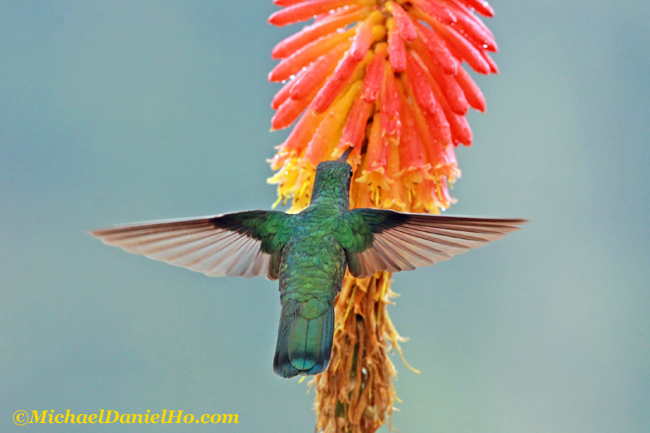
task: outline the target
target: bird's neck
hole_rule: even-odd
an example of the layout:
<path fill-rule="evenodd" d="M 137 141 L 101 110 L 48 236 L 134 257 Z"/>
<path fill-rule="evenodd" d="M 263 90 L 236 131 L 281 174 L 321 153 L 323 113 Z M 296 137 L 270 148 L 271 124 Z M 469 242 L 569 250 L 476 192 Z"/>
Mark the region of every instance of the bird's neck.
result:
<path fill-rule="evenodd" d="M 342 212 L 349 211 L 349 192 L 346 185 L 334 184 L 334 185 L 315 182 L 312 192 L 312 195 L 310 205 L 325 204 L 338 207 Z"/>

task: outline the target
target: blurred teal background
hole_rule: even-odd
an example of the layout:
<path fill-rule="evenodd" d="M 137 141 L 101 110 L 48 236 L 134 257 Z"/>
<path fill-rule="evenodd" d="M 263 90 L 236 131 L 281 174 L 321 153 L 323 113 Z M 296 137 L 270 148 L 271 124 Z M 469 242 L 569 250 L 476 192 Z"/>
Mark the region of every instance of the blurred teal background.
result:
<path fill-rule="evenodd" d="M 261 279 L 215 279 L 109 248 L 85 233 L 90 229 L 124 222 L 201 215 L 271 206 L 276 190 L 264 182 L 272 174 L 266 162 L 285 135 L 268 133 L 272 111 L 268 105 L 278 86 L 267 82 L 272 45 L 296 30 L 272 28 L 265 20 L 275 8 L 270 1 L 179 0 L 175 1 L 54 1 L 0 0 L 0 431 L 72 431 L 70 426 L 15 427 L 10 417 L 18 408 L 93 413 L 101 409 L 132 413 L 172 409 L 195 413 L 239 413 L 239 426 L 167 425 L 166 431 L 312 432 L 315 419 L 306 385 L 274 376 L 271 367 L 279 314 L 277 284 Z M 650 10 L 646 1 L 599 0 L 526 2 L 493 0 L 498 16 L 487 21 L 500 45 L 498 76 L 477 78 L 488 100 L 488 112 L 470 114 L 476 145 L 457 152 L 463 173 L 452 194 L 460 200 L 449 212 L 453 214 L 526 217 L 534 220 L 523 232 L 435 267 L 394 276 L 394 289 L 402 295 L 389 311 L 399 331 L 412 339 L 404 346 L 406 358 L 423 373 L 413 375 L 397 357 L 399 406 L 392 423 L 404 432 L 597 433 L 644 433 L 650 431 L 650 224 L 650 142 Z M 160 431 L 161 426 L 93 426 L 78 431 Z"/>

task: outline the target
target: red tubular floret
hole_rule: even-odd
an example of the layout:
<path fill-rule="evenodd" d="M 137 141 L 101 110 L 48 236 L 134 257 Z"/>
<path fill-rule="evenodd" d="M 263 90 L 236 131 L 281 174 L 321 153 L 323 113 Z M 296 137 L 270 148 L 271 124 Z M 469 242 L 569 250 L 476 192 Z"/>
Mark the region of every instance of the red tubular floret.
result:
<path fill-rule="evenodd" d="M 361 154 L 361 146 L 365 135 L 367 123 L 372 110 L 373 104 L 365 101 L 360 94 L 357 96 L 349 115 L 347 122 L 340 139 L 339 146 L 345 148 L 350 147 L 354 147 L 356 153 Z"/>
<path fill-rule="evenodd" d="M 431 55 L 420 41 L 416 41 L 411 44 L 413 49 L 419 56 L 427 70 L 442 90 L 443 95 L 453 112 L 460 115 L 464 115 L 468 112 L 469 105 L 462 90 L 455 79 L 453 75 L 444 73 L 441 68 L 437 65 Z"/>
<path fill-rule="evenodd" d="M 413 22 L 410 17 L 398 3 L 392 2 L 388 2 L 386 5 L 387 10 L 392 13 L 398 28 L 400 34 L 405 41 L 409 42 L 414 40 L 417 38 L 417 34 L 415 26 Z"/>
<path fill-rule="evenodd" d="M 291 125 L 307 107 L 316 94 L 316 90 L 315 88 L 311 95 L 300 100 L 289 98 L 279 107 L 271 121 L 272 129 L 277 130 L 285 128 Z"/>
<path fill-rule="evenodd" d="M 469 66 L 477 72 L 487 75 L 492 71 L 488 63 L 482 55 L 482 52 L 475 47 L 454 29 L 450 27 L 442 25 L 432 20 L 429 22 L 435 30 L 447 43 L 447 45 L 451 53 L 458 58 L 465 60 Z"/>
<path fill-rule="evenodd" d="M 430 74 L 425 73 L 425 76 L 436 98 L 440 104 L 440 112 L 444 117 L 445 123 L 441 128 L 441 139 L 443 144 L 453 143 L 455 146 L 461 143 L 469 146 L 472 142 L 472 134 L 466 119 L 464 115 L 459 115 L 453 112 L 446 100 L 443 91 Z"/>
<path fill-rule="evenodd" d="M 491 73 L 496 74 L 499 72 L 498 67 L 496 63 L 491 57 L 490 55 L 485 52 L 481 52 L 481 55 L 485 61 L 486 61 L 489 66 L 490 70 Z"/>
<path fill-rule="evenodd" d="M 467 120 L 465 116 L 456 115 L 455 113 L 450 113 L 446 116 L 449 122 L 452 139 L 455 146 L 461 143 L 467 146 L 472 146 L 473 136 L 471 129 Z"/>
<path fill-rule="evenodd" d="M 306 69 L 294 80 L 295 84 L 290 91 L 290 98 L 299 100 L 308 96 L 313 90 L 322 86 L 324 81 L 334 70 L 338 62 L 347 48 L 347 44 L 340 44 L 331 51 L 314 62 Z"/>
<path fill-rule="evenodd" d="M 387 142 L 381 138 L 382 133 L 381 124 L 379 113 L 375 113 L 372 124 L 370 133 L 368 139 L 368 144 L 366 152 L 367 158 L 367 164 L 366 171 L 368 172 L 379 170 L 381 173 L 385 173 L 387 162 L 389 146 Z"/>
<path fill-rule="evenodd" d="M 491 31 L 484 23 L 481 19 L 474 14 L 468 9 L 462 9 L 466 11 L 467 18 L 473 21 L 479 31 L 485 34 L 490 40 L 495 41 L 495 37 Z M 463 8 L 462 4 L 461 4 L 460 0 L 446 0 L 451 1 L 455 3 L 459 7 Z M 495 43 L 496 46 L 496 42 Z"/>
<path fill-rule="evenodd" d="M 419 106 L 426 112 L 435 112 L 438 108 L 438 104 L 431 88 L 425 77 L 425 73 L 423 69 L 410 53 L 407 53 L 407 60 L 406 75 L 411 86 L 411 89 Z"/>
<path fill-rule="evenodd" d="M 350 44 L 348 40 L 354 33 L 354 28 L 341 33 L 334 33 L 320 38 L 310 43 L 283 60 L 275 66 L 275 68 L 269 73 L 268 80 L 274 82 L 280 82 L 288 79 L 323 54 L 331 50 L 339 44 L 343 43 Z"/>
<path fill-rule="evenodd" d="M 456 23 L 454 23 L 454 27 L 458 29 L 473 45 L 481 50 L 486 50 L 496 52 L 498 48 L 491 32 L 485 32 L 486 28 L 479 19 L 469 12 L 465 6 L 450 1 L 449 5 L 457 19 Z"/>
<path fill-rule="evenodd" d="M 369 7 L 354 6 L 347 10 L 343 10 L 330 14 L 325 18 L 313 24 L 290 36 L 277 44 L 272 51 L 272 59 L 278 59 L 286 58 L 302 47 L 319 38 L 335 31 L 361 19 L 368 15 L 371 11 Z"/>
<path fill-rule="evenodd" d="M 324 116 L 316 131 L 313 135 L 308 145 L 304 155 L 305 160 L 309 161 L 315 167 L 326 158 L 331 155 L 335 142 L 344 127 L 350 110 L 356 97 L 360 92 L 362 85 L 361 81 L 357 81 L 346 90 L 337 101 L 335 105 L 330 108 Z"/>
<path fill-rule="evenodd" d="M 439 63 L 445 73 L 452 74 L 456 74 L 456 72 L 459 67 L 458 62 L 447 48 L 445 43 L 436 32 L 418 23 L 417 25 L 417 29 L 419 37 L 425 45 L 437 63 Z"/>
<path fill-rule="evenodd" d="M 345 87 L 348 83 L 353 73 L 360 61 L 353 58 L 349 51 L 344 56 L 337 66 L 332 76 L 321 89 L 316 96 L 311 107 L 315 112 L 320 113 L 327 109 L 338 95 Z"/>
<path fill-rule="evenodd" d="M 350 56 L 355 60 L 360 61 L 364 59 L 373 41 L 373 31 L 374 21 L 371 17 L 367 18 L 358 25 L 350 50 Z"/>
<path fill-rule="evenodd" d="M 274 13 L 269 17 L 268 22 L 277 26 L 284 26 L 309 19 L 316 15 L 321 14 L 340 7 L 353 4 L 358 4 L 358 1 L 350 0 L 311 0 L 311 1 L 294 4 Z"/>
<path fill-rule="evenodd" d="M 461 68 L 460 67 L 455 78 L 458 84 L 462 90 L 467 100 L 471 107 L 484 113 L 486 109 L 486 101 L 479 87 L 472 79 L 468 72 Z"/>
<path fill-rule="evenodd" d="M 393 20 L 388 20 L 388 55 L 390 64 L 395 72 L 403 72 L 406 67 L 406 49 L 404 40 L 401 37 Z"/>
<path fill-rule="evenodd" d="M 281 151 L 295 151 L 299 153 L 306 147 L 325 114 L 316 114 L 311 110 L 307 110 L 294 127 L 285 142 L 281 146 Z"/>
<path fill-rule="evenodd" d="M 384 74 L 384 66 L 386 55 L 386 44 L 380 44 L 375 50 L 375 54 L 366 69 L 366 74 L 364 78 L 364 84 L 362 92 L 362 96 L 365 101 L 369 103 L 374 103 L 379 96 Z"/>
<path fill-rule="evenodd" d="M 408 103 L 402 103 L 402 125 L 403 131 L 399 147 L 400 149 L 400 160 L 402 164 L 401 170 L 406 170 L 414 168 L 423 168 L 425 165 L 422 141 L 418 132 L 415 120 Z M 407 99 L 403 96 L 402 101 Z"/>
<path fill-rule="evenodd" d="M 426 84 L 429 88 L 433 96 L 433 100 L 436 102 L 435 109 L 431 111 L 423 110 L 423 113 L 431 129 L 432 134 L 443 144 L 451 143 L 452 139 L 448 117 L 449 107 L 439 87 L 435 81 L 427 71 L 420 58 L 409 53 L 409 61 L 415 68 L 419 68 Z"/>
<path fill-rule="evenodd" d="M 435 112 L 430 112 L 424 111 L 423 113 L 433 136 L 439 143 L 444 144 L 452 143 L 452 136 L 449 122 L 442 108 L 439 106 Z"/>
<path fill-rule="evenodd" d="M 410 107 L 419 132 L 422 143 L 423 149 L 429 163 L 434 167 L 441 163 L 442 159 L 442 153 L 443 147 L 441 143 L 440 134 L 437 134 L 429 125 L 424 113 L 417 104 L 412 104 Z M 408 85 L 408 83 L 403 83 L 402 89 L 403 89 L 405 95 L 409 95 L 411 99 L 416 99 L 413 90 Z"/>
<path fill-rule="evenodd" d="M 275 95 L 272 101 L 271 106 L 272 109 L 277 110 L 290 96 L 291 91 L 301 73 L 299 73 L 295 80 L 292 80 L 284 84 L 284 85 Z"/>
<path fill-rule="evenodd" d="M 389 64 L 385 63 L 384 84 L 382 87 L 381 102 L 381 119 L 384 138 L 397 144 L 401 135 L 401 101 L 399 95 L 398 90 L 393 71 Z"/>

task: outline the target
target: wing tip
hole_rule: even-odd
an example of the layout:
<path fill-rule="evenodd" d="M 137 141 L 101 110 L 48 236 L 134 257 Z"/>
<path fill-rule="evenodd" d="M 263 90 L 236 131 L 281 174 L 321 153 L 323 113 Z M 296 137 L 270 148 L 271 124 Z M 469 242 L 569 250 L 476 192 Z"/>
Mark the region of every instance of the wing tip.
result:
<path fill-rule="evenodd" d="M 512 232 L 517 231 L 522 229 L 524 225 L 531 223 L 531 219 L 523 218 L 518 218 L 510 220 L 513 221 L 507 225 L 513 228 Z"/>
<path fill-rule="evenodd" d="M 107 229 L 103 228 L 101 229 L 96 229 L 88 230 L 84 233 L 87 235 L 89 235 L 98 238 L 102 238 L 103 234 Z"/>

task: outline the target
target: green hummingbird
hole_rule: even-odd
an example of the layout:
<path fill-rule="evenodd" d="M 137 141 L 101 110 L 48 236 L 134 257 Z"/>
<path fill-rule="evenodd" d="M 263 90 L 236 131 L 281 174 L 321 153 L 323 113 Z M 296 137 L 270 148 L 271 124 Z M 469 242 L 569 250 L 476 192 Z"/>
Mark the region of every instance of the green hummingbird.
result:
<path fill-rule="evenodd" d="M 97 230 L 90 233 L 107 244 L 211 276 L 237 276 L 244 277 L 265 276 L 270 280 L 278 280 L 282 309 L 273 368 L 277 375 L 288 378 L 298 375 L 315 375 L 326 371 L 330 360 L 334 329 L 334 301 L 341 288 L 346 269 L 356 278 L 369 277 L 380 271 L 398 272 L 434 264 L 517 230 L 527 220 L 458 217 L 408 213 L 368 208 L 349 209 L 349 192 L 353 171 L 347 161 L 349 150 L 337 160 L 318 164 L 309 207 L 297 214 L 259 210 L 230 213 L 214 216 L 138 223 Z"/>

